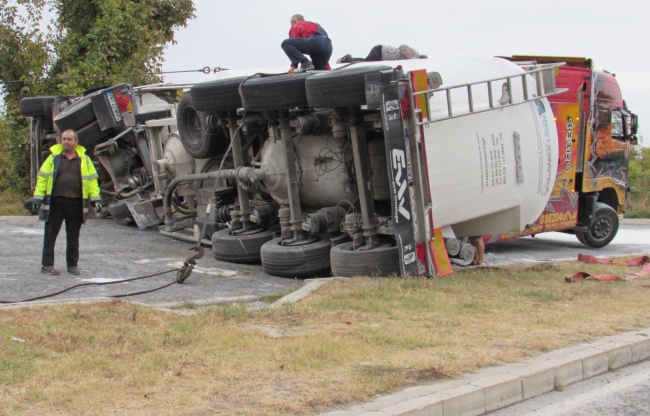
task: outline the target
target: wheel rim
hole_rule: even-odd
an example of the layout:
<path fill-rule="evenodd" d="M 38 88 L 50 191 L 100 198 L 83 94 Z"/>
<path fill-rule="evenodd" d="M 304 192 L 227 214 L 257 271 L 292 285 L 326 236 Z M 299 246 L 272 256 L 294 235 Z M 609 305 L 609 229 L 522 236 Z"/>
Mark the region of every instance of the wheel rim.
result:
<path fill-rule="evenodd" d="M 185 111 L 185 117 L 187 129 L 190 134 L 190 137 L 186 138 L 186 142 L 190 143 L 194 145 L 198 144 L 200 140 L 202 134 L 201 121 L 198 113 L 192 109 L 188 108 Z"/>
<path fill-rule="evenodd" d="M 602 216 L 597 218 L 592 227 L 592 236 L 598 240 L 602 240 L 608 237 L 611 233 L 613 229 L 613 223 L 610 217 Z"/>

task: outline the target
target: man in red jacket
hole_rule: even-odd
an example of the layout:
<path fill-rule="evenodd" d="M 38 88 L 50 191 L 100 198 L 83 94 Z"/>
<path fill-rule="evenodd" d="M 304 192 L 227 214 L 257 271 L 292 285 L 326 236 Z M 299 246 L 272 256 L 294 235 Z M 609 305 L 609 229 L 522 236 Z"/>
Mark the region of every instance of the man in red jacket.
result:
<path fill-rule="evenodd" d="M 332 44 L 326 32 L 319 24 L 305 21 L 303 15 L 297 14 L 290 17 L 291 28 L 289 32 L 289 39 L 285 39 L 281 45 L 282 48 L 291 61 L 291 67 L 288 73 L 299 72 L 304 72 L 310 70 L 327 70 L 331 69 L 328 61 L 332 54 Z M 304 54 L 311 56 L 310 61 Z"/>

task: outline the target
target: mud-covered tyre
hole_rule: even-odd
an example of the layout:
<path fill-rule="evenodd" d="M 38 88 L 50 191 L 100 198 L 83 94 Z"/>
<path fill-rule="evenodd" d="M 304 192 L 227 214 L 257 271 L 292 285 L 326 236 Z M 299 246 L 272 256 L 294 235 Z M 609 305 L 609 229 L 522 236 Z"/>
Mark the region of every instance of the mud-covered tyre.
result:
<path fill-rule="evenodd" d="M 238 77 L 234 78 L 217 80 L 196 84 L 191 88 L 190 93 L 192 102 L 196 111 L 203 112 L 220 112 L 238 109 L 242 107 L 242 102 L 239 90 L 240 84 L 250 77 Z"/>
<path fill-rule="evenodd" d="M 54 117 L 54 123 L 61 132 L 71 129 L 76 131 L 94 122 L 97 118 L 94 111 L 91 100 L 92 95 L 81 98 L 66 108 L 60 113 Z"/>
<path fill-rule="evenodd" d="M 609 244 L 616 236 L 619 226 L 619 220 L 618 215 L 613 208 L 601 202 L 596 203 L 595 217 L 588 232 L 577 232 L 576 235 L 581 234 L 578 238 L 578 240 L 587 246 L 593 248 L 602 248 Z"/>
<path fill-rule="evenodd" d="M 367 104 L 366 97 L 365 75 L 374 74 L 391 68 L 389 66 L 381 65 L 374 66 L 351 68 L 317 74 L 306 80 L 306 89 L 307 99 L 310 107 L 319 108 L 331 108 L 363 105 Z"/>
<path fill-rule="evenodd" d="M 370 250 L 354 250 L 352 241 L 332 246 L 331 255 L 331 264 L 333 276 L 353 277 L 356 276 L 389 276 L 395 274 L 400 274 L 399 253 L 397 246 L 393 243 L 384 243 Z"/>
<path fill-rule="evenodd" d="M 209 129 L 207 121 L 207 113 L 199 112 L 194 108 L 190 94 L 186 92 L 182 96 L 177 107 L 177 125 L 181 141 L 188 153 L 193 157 L 199 159 L 203 159 L 218 155 L 226 150 L 230 142 L 228 137 L 223 129 Z"/>
<path fill-rule="evenodd" d="M 212 246 L 213 254 L 215 259 L 221 261 L 240 264 L 260 264 L 261 260 L 260 250 L 263 245 L 267 242 L 273 239 L 273 230 L 264 228 L 260 228 L 242 233 L 234 233 L 231 227 L 215 232 L 212 236 Z"/>
<path fill-rule="evenodd" d="M 306 278 L 330 275 L 330 257 L 331 241 L 326 238 L 318 238 L 314 241 L 306 244 L 298 245 L 291 245 L 283 246 L 279 237 L 264 244 L 261 249 L 261 260 L 265 273 L 275 276 L 291 278 Z"/>
<path fill-rule="evenodd" d="M 305 81 L 313 75 L 310 73 L 296 73 L 276 76 L 253 78 L 243 83 L 241 87 L 242 99 L 244 108 L 249 111 L 268 111 L 288 109 L 299 107 L 307 107 L 308 104 L 305 87 Z"/>

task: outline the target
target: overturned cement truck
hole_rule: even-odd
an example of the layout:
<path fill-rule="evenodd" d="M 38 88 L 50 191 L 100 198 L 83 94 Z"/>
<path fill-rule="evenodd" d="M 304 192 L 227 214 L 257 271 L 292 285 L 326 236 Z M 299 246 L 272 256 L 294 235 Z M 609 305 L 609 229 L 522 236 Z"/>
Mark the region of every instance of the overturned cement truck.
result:
<path fill-rule="evenodd" d="M 141 228 L 158 227 L 162 234 L 211 246 L 215 259 L 235 263 L 261 263 L 266 273 L 286 277 L 381 275 L 440 275 L 450 272 L 449 258 L 471 259 L 474 248 L 464 240 L 472 236 L 511 236 L 534 233 L 557 188 L 556 177 L 566 166 L 564 153 L 577 152 L 579 135 L 591 138 L 596 126 L 586 122 L 596 111 L 594 89 L 575 91 L 558 87 L 556 76 L 565 63 L 531 60 L 516 63 L 500 57 L 444 60 L 419 60 L 350 64 L 330 71 L 270 75 L 257 71 L 221 74 L 217 80 L 189 85 L 162 84 L 136 87 L 122 83 L 78 97 L 33 97 L 20 101 L 23 114 L 31 117 L 32 172 L 36 173 L 60 131 L 73 128 L 98 165 L 103 200 L 113 220 L 133 223 Z M 605 238 L 613 238 L 625 197 L 609 204 L 600 202 L 598 190 L 583 196 L 579 187 L 572 187 L 575 212 L 563 217 L 562 229 L 577 234 L 581 242 L 597 247 L 604 240 L 591 229 L 601 230 L 603 213 L 610 230 Z M 571 97 L 578 112 L 574 124 L 576 144 L 569 150 L 565 127 L 560 138 L 550 98 L 554 96 Z M 615 139 L 628 145 L 635 133 L 636 117 L 622 108 L 611 107 L 603 124 L 621 136 Z M 590 172 L 580 169 L 580 180 Z M 580 157 L 587 163 L 584 148 Z"/>

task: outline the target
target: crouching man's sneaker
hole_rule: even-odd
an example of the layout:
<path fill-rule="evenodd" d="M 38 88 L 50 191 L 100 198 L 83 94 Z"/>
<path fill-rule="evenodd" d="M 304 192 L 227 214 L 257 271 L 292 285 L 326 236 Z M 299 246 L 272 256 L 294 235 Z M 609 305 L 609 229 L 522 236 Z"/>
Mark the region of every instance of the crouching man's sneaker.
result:
<path fill-rule="evenodd" d="M 75 275 L 80 275 L 80 272 L 77 266 L 69 266 L 67 269 L 68 273 Z"/>
<path fill-rule="evenodd" d="M 307 60 L 303 62 L 301 62 L 300 67 L 293 72 L 298 73 L 305 72 L 307 71 L 314 70 L 315 68 L 312 62 L 313 61 Z"/>
<path fill-rule="evenodd" d="M 52 266 L 42 266 L 41 273 L 47 274 L 50 275 L 58 275 L 61 273 Z"/>

